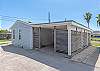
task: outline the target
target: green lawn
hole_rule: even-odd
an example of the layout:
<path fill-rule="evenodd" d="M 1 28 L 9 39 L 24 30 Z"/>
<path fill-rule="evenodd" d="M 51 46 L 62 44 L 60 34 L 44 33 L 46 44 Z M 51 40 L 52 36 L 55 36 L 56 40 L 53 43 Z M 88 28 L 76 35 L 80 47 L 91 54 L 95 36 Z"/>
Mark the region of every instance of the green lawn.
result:
<path fill-rule="evenodd" d="M 7 44 L 11 41 L 7 40 L 0 40 L 0 45 L 5 44 Z"/>
<path fill-rule="evenodd" d="M 100 42 L 95 41 L 91 41 L 92 46 L 99 47 L 100 47 Z"/>
<path fill-rule="evenodd" d="M 100 38 L 91 38 L 91 42 L 92 46 L 99 47 L 100 47 Z"/>
<path fill-rule="evenodd" d="M 100 38 L 98 38 L 92 37 L 91 40 L 94 41 L 100 41 Z"/>

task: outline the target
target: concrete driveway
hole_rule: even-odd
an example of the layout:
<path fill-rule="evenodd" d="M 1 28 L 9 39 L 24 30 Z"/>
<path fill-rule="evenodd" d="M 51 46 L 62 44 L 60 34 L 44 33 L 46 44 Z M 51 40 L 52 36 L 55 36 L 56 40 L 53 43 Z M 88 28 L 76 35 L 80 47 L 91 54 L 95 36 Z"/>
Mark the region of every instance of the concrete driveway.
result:
<path fill-rule="evenodd" d="M 0 71 L 100 71 L 100 68 L 98 67 L 93 66 L 89 65 L 76 62 L 68 60 L 67 58 L 61 57 L 57 57 L 50 55 L 44 53 L 39 51 L 33 50 L 27 50 L 20 48 L 15 47 L 11 45 L 7 45 L 5 46 L 0 46 Z"/>

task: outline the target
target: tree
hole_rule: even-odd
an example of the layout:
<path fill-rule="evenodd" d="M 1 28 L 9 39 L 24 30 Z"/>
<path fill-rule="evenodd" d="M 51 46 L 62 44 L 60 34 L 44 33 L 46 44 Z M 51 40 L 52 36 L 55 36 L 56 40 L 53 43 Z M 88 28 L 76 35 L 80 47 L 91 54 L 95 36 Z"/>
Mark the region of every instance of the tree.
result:
<path fill-rule="evenodd" d="M 96 16 L 97 20 L 97 26 L 100 26 L 100 14 L 97 14 L 97 18 Z"/>
<path fill-rule="evenodd" d="M 84 16 L 84 18 L 86 21 L 88 25 L 88 29 L 89 28 L 90 22 L 90 18 L 91 20 L 92 14 L 90 12 L 86 12 Z"/>
<path fill-rule="evenodd" d="M 1 29 L 0 32 L 1 33 L 10 33 L 8 32 L 10 31 L 6 30 Z"/>

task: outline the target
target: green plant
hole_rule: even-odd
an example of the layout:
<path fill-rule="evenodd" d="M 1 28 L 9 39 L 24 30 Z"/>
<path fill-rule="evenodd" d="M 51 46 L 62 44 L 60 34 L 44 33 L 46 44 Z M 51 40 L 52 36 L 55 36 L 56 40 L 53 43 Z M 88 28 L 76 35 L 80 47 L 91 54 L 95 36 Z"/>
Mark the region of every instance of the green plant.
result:
<path fill-rule="evenodd" d="M 97 26 L 100 26 L 100 14 L 97 14 L 97 18 L 96 16 L 97 20 Z"/>
<path fill-rule="evenodd" d="M 86 21 L 88 25 L 88 29 L 89 28 L 90 20 L 92 16 L 93 15 L 89 12 L 86 12 L 84 16 L 84 18 Z"/>
<path fill-rule="evenodd" d="M 1 29 L 0 32 L 1 33 L 10 33 L 8 32 L 10 31 L 6 30 Z"/>

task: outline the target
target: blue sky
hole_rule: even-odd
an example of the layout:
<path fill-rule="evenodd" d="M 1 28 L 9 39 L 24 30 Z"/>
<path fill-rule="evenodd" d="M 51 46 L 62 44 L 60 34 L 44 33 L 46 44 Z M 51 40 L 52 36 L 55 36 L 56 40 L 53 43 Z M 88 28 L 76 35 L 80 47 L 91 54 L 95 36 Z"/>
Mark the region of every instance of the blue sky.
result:
<path fill-rule="evenodd" d="M 7 28 L 7 29 L 14 23 L 15 19 L 11 18 L 3 17 L 1 16 L 9 16 L 14 17 L 25 18 L 31 20 L 32 20 L 33 23 L 40 22 L 47 22 L 48 16 L 48 11 L 50 11 L 51 15 L 51 21 L 62 21 L 66 18 L 68 20 L 74 20 L 87 26 L 87 24 L 85 20 L 84 19 L 83 14 L 87 12 L 91 12 L 93 14 L 92 17 L 90 24 L 91 24 L 90 26 L 93 30 L 97 30 L 100 29 L 100 28 L 97 27 L 96 18 L 95 20 L 96 15 L 100 13 L 100 0 L 0 0 L 0 18 L 2 18 L 3 19 L 1 23 L 1 27 L 5 29 Z"/>

